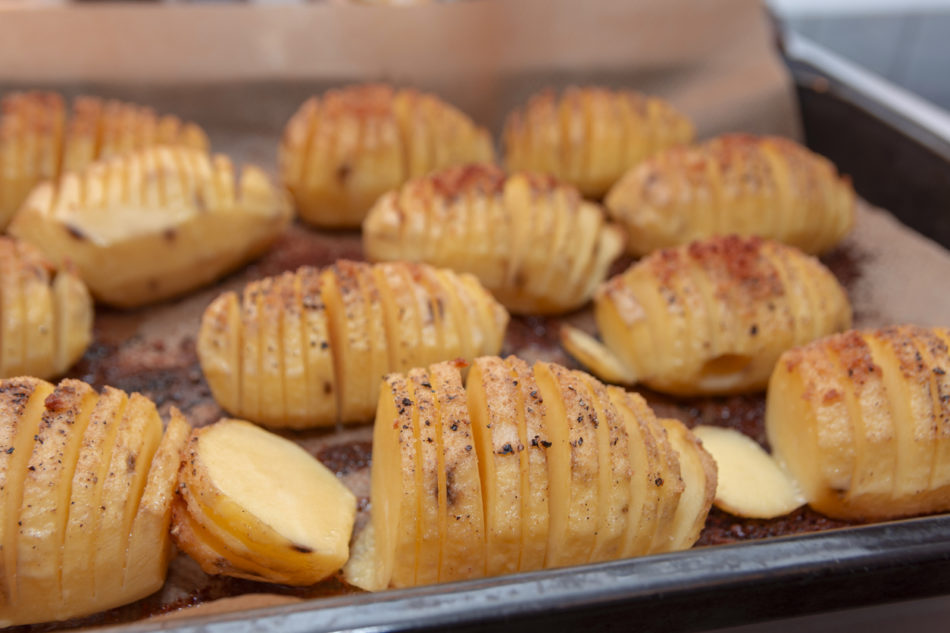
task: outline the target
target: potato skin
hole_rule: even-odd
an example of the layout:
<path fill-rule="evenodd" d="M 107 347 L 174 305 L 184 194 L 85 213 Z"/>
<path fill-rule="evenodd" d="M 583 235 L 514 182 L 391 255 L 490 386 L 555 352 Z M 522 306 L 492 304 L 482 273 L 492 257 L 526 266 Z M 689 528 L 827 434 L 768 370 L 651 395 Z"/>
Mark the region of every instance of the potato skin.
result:
<path fill-rule="evenodd" d="M 426 387 L 425 397 L 407 386 L 413 380 L 402 374 L 387 375 L 380 393 L 380 406 L 374 429 L 372 501 L 374 539 L 366 539 L 350 561 L 354 579 L 366 590 L 434 582 L 434 578 L 406 572 L 432 568 L 448 551 L 469 550 L 468 567 L 455 569 L 451 580 L 569 565 L 688 548 L 695 542 L 713 500 L 716 478 L 716 465 L 688 429 L 680 426 L 677 441 L 671 441 L 665 428 L 641 396 L 601 384 L 592 377 L 551 363 L 537 362 L 532 368 L 517 358 L 480 357 L 473 362 L 464 391 L 460 387 L 460 363 L 448 362 L 413 370 L 415 383 Z M 423 541 L 436 525 L 442 530 L 437 547 Z M 690 450 L 691 467 L 682 469 L 678 445 Z M 445 459 L 425 459 L 432 446 L 445 451 Z M 430 389 L 440 403 L 432 425 Z M 449 371 L 457 374 L 454 382 L 432 379 Z M 536 534 L 542 541 L 526 543 L 525 534 Z M 475 500 L 476 513 L 459 514 Z M 468 542 L 480 534 L 477 550 Z"/>
<path fill-rule="evenodd" d="M 630 170 L 612 188 L 604 200 L 609 214 L 629 231 L 628 252 L 637 256 L 711 236 L 724 234 L 759 235 L 793 245 L 810 254 L 822 253 L 834 247 L 849 231 L 854 223 L 855 197 L 849 178 L 840 176 L 831 162 L 790 140 L 777 137 L 758 137 L 730 133 L 694 146 L 672 148 L 655 156 Z"/>
<path fill-rule="evenodd" d="M 847 519 L 885 519 L 950 510 L 950 381 L 946 375 L 950 368 L 950 333 L 947 329 L 901 325 L 872 330 L 850 330 L 786 352 L 780 359 L 771 378 L 767 398 L 766 433 L 775 456 L 799 482 L 810 506 L 828 516 Z"/>
<path fill-rule="evenodd" d="M 550 314 L 570 311 L 588 302 L 597 284 L 603 280 L 611 263 L 623 250 L 623 232 L 616 226 L 606 222 L 599 206 L 582 200 L 575 189 L 543 174 L 518 173 L 508 176 L 496 166 L 475 164 L 449 168 L 411 181 L 398 190 L 387 193 L 378 200 L 363 223 L 364 254 L 373 261 L 421 261 L 475 275 L 504 306 L 516 313 Z"/>
<path fill-rule="evenodd" d="M 159 117 L 149 108 L 119 101 L 84 96 L 76 97 L 70 117 L 62 96 L 51 92 L 25 92 L 6 95 L 0 103 L 0 228 L 5 227 L 35 185 L 42 181 L 58 178 L 62 172 L 84 169 L 91 162 L 158 144 L 178 144 L 204 150 L 208 148 L 208 140 L 201 128 L 191 123 L 183 123 L 174 116 Z"/>
<path fill-rule="evenodd" d="M 695 242 L 685 246 L 655 252 L 601 286 L 595 297 L 595 317 L 605 344 L 634 378 L 659 391 L 678 395 L 729 394 L 755 391 L 764 388 L 779 355 L 785 350 L 851 326 L 851 312 L 846 293 L 831 273 L 817 260 L 781 243 L 759 238 L 730 236 Z"/>
<path fill-rule="evenodd" d="M 333 90 L 305 102 L 286 125 L 279 150 L 280 173 L 284 183 L 292 193 L 301 217 L 311 224 L 329 227 L 357 227 L 378 196 L 410 179 L 443 167 L 470 162 L 491 162 L 495 158 L 491 138 L 486 130 L 475 125 L 464 113 L 433 95 L 410 89 L 398 89 L 382 84 L 359 84 Z"/>
<path fill-rule="evenodd" d="M 668 147 L 692 141 L 694 134 L 693 124 L 664 100 L 630 91 L 616 91 L 595 87 L 570 87 L 560 95 L 549 89 L 533 96 L 524 107 L 509 114 L 503 134 L 506 151 L 505 164 L 509 171 L 529 170 L 551 174 L 577 187 L 585 197 L 600 198 L 630 168 L 652 155 Z"/>
<path fill-rule="evenodd" d="M 199 360 L 216 402 L 234 415 L 274 427 L 310 428 L 344 422 L 360 422 L 372 418 L 380 380 L 387 371 L 402 371 L 441 360 L 499 352 L 509 315 L 472 276 L 412 263 L 371 264 L 342 260 L 323 270 L 307 267 L 248 284 L 241 299 L 234 291 L 222 294 L 205 310 L 197 344 Z M 289 368 L 304 365 L 308 398 L 295 408 L 285 406 L 282 385 L 298 384 L 300 379 L 292 377 Z"/>
<path fill-rule="evenodd" d="M 271 184 L 262 170 L 247 165 L 238 176 L 229 159 L 181 146 L 162 146 L 123 155 L 62 176 L 58 181 L 37 185 L 10 226 L 10 233 L 32 243 L 56 262 L 71 260 L 98 301 L 120 307 L 135 307 L 185 293 L 215 279 L 264 251 L 290 222 L 292 213 L 288 195 Z"/>
<path fill-rule="evenodd" d="M 0 236 L 0 377 L 27 375 L 48 378 L 61 375 L 80 358 L 92 340 L 93 304 L 87 288 L 70 265 L 57 272 L 51 263 L 31 244 Z"/>

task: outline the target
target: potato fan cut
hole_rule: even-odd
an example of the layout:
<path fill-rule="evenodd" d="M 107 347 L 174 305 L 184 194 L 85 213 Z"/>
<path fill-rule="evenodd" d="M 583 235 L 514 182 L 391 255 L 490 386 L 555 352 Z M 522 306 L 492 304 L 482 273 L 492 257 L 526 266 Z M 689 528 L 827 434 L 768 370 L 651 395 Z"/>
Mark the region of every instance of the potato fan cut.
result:
<path fill-rule="evenodd" d="M 603 385 L 587 374 L 540 361 L 532 367 L 518 358 L 480 357 L 473 362 L 464 388 L 459 366 L 449 362 L 384 378 L 374 430 L 370 525 L 358 535 L 352 556 L 343 572 L 348 582 L 370 591 L 585 563 L 687 548 L 697 540 L 716 491 L 716 464 L 687 429 L 676 421 L 658 421 L 641 396 Z"/>
<path fill-rule="evenodd" d="M 205 310 L 197 344 L 199 360 L 216 401 L 231 414 L 271 426 L 301 428 L 372 420 L 382 375 L 455 358 L 471 359 L 479 355 L 500 352 L 509 315 L 472 276 L 412 263 L 369 264 L 342 260 L 323 270 L 308 267 L 248 284 L 240 297 L 231 291 L 220 296 Z"/>
<path fill-rule="evenodd" d="M 780 359 L 771 378 L 767 395 L 766 432 L 775 457 L 799 484 L 810 506 L 828 516 L 852 519 L 884 519 L 950 510 L 950 351 L 950 332 L 943 328 L 925 328 L 907 325 L 873 330 L 847 331 L 786 352 Z"/>
<path fill-rule="evenodd" d="M 133 307 L 178 295 L 210 282 L 266 250 L 289 224 L 293 212 L 287 194 L 274 186 L 260 168 L 245 166 L 239 177 L 228 158 L 181 146 L 151 148 L 93 164 L 78 172 L 66 172 L 58 181 L 44 183 L 35 188 L 9 227 L 11 234 L 35 245 L 54 262 L 72 261 L 97 300 L 119 307 Z"/>
<path fill-rule="evenodd" d="M 0 380 L 0 541 L 2 548 L 0 583 L 0 625 L 26 624 L 84 616 L 138 600 L 162 588 L 171 552 L 169 532 L 171 504 L 182 452 L 191 427 L 174 407 L 163 437 L 162 422 L 152 401 L 136 393 L 131 395 L 108 387 L 100 395 L 82 381 L 65 380 L 55 386 L 33 377 Z"/>
<path fill-rule="evenodd" d="M 377 261 L 407 260 L 420 261 L 474 274 L 499 301 L 515 313 L 562 313 L 580 307 L 590 299 L 597 285 L 603 280 L 612 261 L 622 252 L 624 237 L 619 227 L 606 222 L 602 210 L 595 204 L 584 201 L 573 187 L 559 183 L 549 176 L 519 172 L 507 177 L 503 171 L 491 165 L 470 165 L 446 169 L 411 181 L 399 190 L 387 193 L 376 203 L 363 224 L 363 245 L 367 258 Z"/>
<path fill-rule="evenodd" d="M 92 339 L 93 312 L 92 299 L 86 287 L 71 267 L 56 271 L 50 262 L 34 247 L 29 244 L 0 236 L 0 377 L 29 375 L 47 378 L 61 375 L 81 357 Z"/>
<path fill-rule="evenodd" d="M 0 228 L 5 227 L 32 189 L 41 181 L 57 179 L 64 172 L 80 170 L 95 161 L 160 144 L 171 144 L 207 150 L 208 140 L 201 128 L 191 123 L 183 123 L 174 116 L 158 116 L 149 108 L 119 101 L 82 96 L 74 100 L 71 115 L 60 95 L 45 91 L 7 94 L 0 103 L 0 218 Z"/>
<path fill-rule="evenodd" d="M 616 91 L 593 87 L 570 87 L 560 95 L 549 90 L 533 96 L 523 109 L 515 111 L 508 116 L 503 134 L 506 152 L 505 163 L 508 170 L 547 173 L 575 186 L 587 197 L 600 198 L 630 168 L 665 148 L 692 141 L 694 134 L 693 124 L 668 103 L 656 97 L 649 97 L 630 91 Z"/>
<path fill-rule="evenodd" d="M 718 137 L 699 145 L 669 149 L 633 168 L 611 189 L 605 200 L 609 215 L 629 231 L 628 251 L 640 257 L 660 248 L 668 248 L 711 236 L 728 234 L 759 235 L 786 243 L 812 254 L 825 252 L 837 244 L 851 229 L 855 215 L 855 195 L 849 179 L 840 176 L 830 161 L 787 139 L 734 134 Z"/>
<path fill-rule="evenodd" d="M 244 421 L 226 419 L 192 433 L 180 475 L 179 497 L 175 502 L 172 533 L 178 546 L 196 560 L 206 572 L 295 585 L 311 585 L 338 570 L 348 558 L 349 542 L 356 510 L 356 499 L 334 474 L 296 444 Z"/>
<path fill-rule="evenodd" d="M 462 112 L 432 95 L 408 89 L 395 89 L 387 85 L 367 84 L 333 90 L 305 102 L 287 124 L 279 150 L 280 171 L 284 183 L 292 193 L 301 217 L 312 224 L 334 227 L 358 227 L 377 197 L 410 179 L 444 167 L 472 162 L 492 162 L 494 155 L 491 138 L 486 130 L 477 126 Z"/>
<path fill-rule="evenodd" d="M 656 390 L 677 395 L 711 395 L 750 392 L 763 389 L 779 355 L 787 349 L 850 327 L 851 311 L 847 295 L 830 271 L 817 260 L 783 244 L 759 238 L 730 236 L 714 238 L 653 253 L 601 286 L 595 296 L 595 317 L 604 345 L 570 325 L 562 329 L 562 342 L 569 352 L 605 380 L 630 384 L 639 381 Z"/>

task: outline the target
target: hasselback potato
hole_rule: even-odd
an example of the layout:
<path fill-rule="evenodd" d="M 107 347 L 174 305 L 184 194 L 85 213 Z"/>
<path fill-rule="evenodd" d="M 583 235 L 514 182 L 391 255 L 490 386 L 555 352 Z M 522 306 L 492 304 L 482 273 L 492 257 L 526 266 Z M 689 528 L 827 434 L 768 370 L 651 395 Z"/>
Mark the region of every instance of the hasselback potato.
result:
<path fill-rule="evenodd" d="M 651 254 L 601 286 L 595 296 L 595 318 L 605 346 L 571 326 L 562 329 L 562 340 L 569 351 L 597 374 L 610 382 L 631 383 L 640 381 L 658 391 L 680 395 L 729 394 L 763 389 L 780 354 L 790 348 L 851 326 L 851 312 L 846 293 L 834 277 L 818 260 L 780 243 L 756 237 L 717 237 Z"/>
<path fill-rule="evenodd" d="M 293 195 L 301 218 L 314 225 L 335 227 L 357 227 L 378 197 L 408 180 L 447 166 L 471 162 L 492 162 L 494 155 L 491 139 L 487 131 L 475 125 L 464 113 L 433 95 L 379 84 L 365 84 L 333 90 L 305 102 L 287 124 L 279 150 L 280 171 L 284 182 Z"/>
<path fill-rule="evenodd" d="M 633 168 L 611 189 L 605 200 L 609 214 L 629 231 L 628 250 L 633 255 L 644 255 L 654 250 L 684 244 L 696 239 L 725 234 L 759 235 L 785 242 L 813 255 L 829 250 L 847 234 L 854 222 L 855 198 L 849 179 L 839 175 L 831 162 L 792 141 L 781 138 L 734 134 L 721 136 L 695 146 L 674 148 L 661 153 Z"/>
<path fill-rule="evenodd" d="M 408 586 L 599 561 L 688 548 L 697 540 L 716 490 L 716 466 L 688 430 L 679 421 L 658 421 L 641 396 L 603 385 L 587 374 L 540 361 L 532 367 L 518 358 L 480 357 L 473 362 L 465 387 L 457 363 L 444 363 L 385 376 L 374 426 L 370 525 L 359 535 L 345 573 L 348 582 L 369 590 Z"/>
<path fill-rule="evenodd" d="M 415 260 L 474 274 L 505 307 L 519 313 L 555 313 L 569 311 L 586 303 L 623 247 L 623 231 L 606 221 L 599 206 L 582 200 L 575 189 L 544 175 L 520 173 L 509 176 L 492 165 L 470 165 L 450 168 L 411 181 L 398 190 L 383 195 L 363 222 L 364 252 L 371 261 Z"/>
<path fill-rule="evenodd" d="M 231 291 L 218 297 L 204 312 L 197 346 L 202 368 L 217 402 L 233 415 L 269 425 L 301 428 L 371 420 L 382 375 L 457 357 L 468 359 L 500 350 L 509 315 L 472 276 L 412 263 L 369 264 L 342 260 L 323 271 L 309 267 L 247 284 L 241 296 Z"/>
<path fill-rule="evenodd" d="M 261 169 L 246 165 L 239 175 L 227 157 L 184 147 L 155 147 L 93 164 L 79 172 L 68 172 L 55 182 L 43 183 L 35 188 L 11 224 L 10 233 L 35 245 L 54 261 L 72 261 L 98 301 L 121 307 L 133 307 L 178 295 L 212 281 L 265 250 L 290 222 L 292 211 L 287 194 L 273 185 Z"/>
<path fill-rule="evenodd" d="M 48 378 L 62 374 L 82 356 L 92 339 L 93 309 L 92 300 L 86 287 L 70 266 L 58 271 L 32 245 L 0 236 L 0 377 L 30 375 Z"/>
<path fill-rule="evenodd" d="M 7 224 L 34 186 L 42 181 L 56 179 L 64 172 L 80 170 L 92 162 L 158 144 L 176 144 L 206 150 L 209 143 L 204 133 L 197 125 L 182 122 L 174 116 L 158 117 L 150 108 L 122 102 L 91 97 L 79 97 L 74 100 L 71 116 L 67 116 L 66 106 L 60 94 L 45 92 L 29 92 L 6 95 L 0 103 L 0 219 L 0 229 Z"/>
<path fill-rule="evenodd" d="M 0 582 L 0 625 L 23 624 L 78 617 L 131 602 L 157 591 L 163 584 L 172 549 L 168 531 L 173 493 L 189 426 L 174 408 L 163 438 L 162 421 L 154 405 L 148 398 L 107 387 L 99 394 L 82 381 L 64 380 L 56 386 L 34 378 L 14 378 L 0 381 L 0 538 L 3 572 Z"/>
<path fill-rule="evenodd" d="M 950 510 L 950 370 L 950 332 L 943 328 L 925 328 L 907 325 L 873 330 L 847 331 L 786 352 L 780 359 L 768 384 L 766 430 L 774 455 L 797 481 L 810 505 L 826 515 L 845 518 L 879 519 Z"/>
<path fill-rule="evenodd" d="M 664 100 L 630 91 L 617 91 L 593 87 L 569 87 L 560 96 L 550 89 L 534 95 L 523 109 L 512 112 L 508 117 L 503 134 L 506 166 L 511 171 L 527 170 L 551 174 L 575 186 L 586 196 L 600 198 L 628 169 L 665 148 L 692 141 L 694 134 L 693 124 Z"/>
<path fill-rule="evenodd" d="M 356 499 L 332 472 L 296 444 L 245 421 L 224 419 L 192 432 L 180 472 L 178 494 L 173 504 L 172 535 L 177 545 L 197 561 L 205 572 L 293 585 L 311 585 L 338 570 L 348 558 L 348 547 L 356 510 Z"/>

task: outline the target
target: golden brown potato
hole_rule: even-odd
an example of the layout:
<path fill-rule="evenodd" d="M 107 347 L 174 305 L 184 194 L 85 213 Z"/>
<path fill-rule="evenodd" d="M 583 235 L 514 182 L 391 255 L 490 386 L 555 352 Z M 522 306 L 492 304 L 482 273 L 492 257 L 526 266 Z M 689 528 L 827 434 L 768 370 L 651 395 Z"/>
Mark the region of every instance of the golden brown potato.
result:
<path fill-rule="evenodd" d="M 480 357 L 473 362 L 464 390 L 458 364 L 447 362 L 384 378 L 374 430 L 370 526 L 359 536 L 343 575 L 353 585 L 373 590 L 571 565 L 687 548 L 697 540 L 716 491 L 716 465 L 686 428 L 675 421 L 660 423 L 641 396 L 601 384 L 591 376 L 542 361 L 531 367 L 517 358 Z"/>
<path fill-rule="evenodd" d="M 197 344 L 201 366 L 217 402 L 232 414 L 271 426 L 303 428 L 369 420 L 373 415 L 380 379 L 388 372 L 403 371 L 446 359 L 469 358 L 500 350 L 509 315 L 472 276 L 419 264 L 397 263 L 373 265 L 342 260 L 323 271 L 308 267 L 248 284 L 240 297 L 232 291 L 219 296 L 205 311 Z"/>
<path fill-rule="evenodd" d="M 2 575 L 0 583 L 0 622 L 3 626 L 75 618 L 131 602 L 157 591 L 163 585 L 171 549 L 168 531 L 173 491 L 189 426 L 174 408 L 165 435 L 154 403 L 142 396 L 106 387 L 101 395 L 81 381 L 65 380 L 56 386 L 31 377 L 0 380 L 0 527 Z"/>
<path fill-rule="evenodd" d="M 182 122 L 174 116 L 159 117 L 149 108 L 112 100 L 105 101 L 94 97 L 78 97 L 73 103 L 72 115 L 68 118 L 63 99 L 57 93 L 30 92 L 7 94 L 0 103 L 0 218 L 0 228 L 5 227 L 35 185 L 42 181 L 56 179 L 64 172 L 81 170 L 94 161 L 159 144 L 176 144 L 206 150 L 209 143 L 204 133 L 197 125 Z"/>
<path fill-rule="evenodd" d="M 601 286 L 595 296 L 595 318 L 606 347 L 585 333 L 565 325 L 561 340 L 570 353 L 606 381 L 631 384 L 639 381 L 656 390 L 679 395 L 730 394 L 762 390 L 782 351 L 851 326 L 851 312 L 846 293 L 834 277 L 819 261 L 783 244 L 755 237 L 719 237 L 653 253 Z"/>
<path fill-rule="evenodd" d="M 471 162 L 491 162 L 495 156 L 488 131 L 477 126 L 463 113 L 433 95 L 379 84 L 349 85 L 305 102 L 287 124 L 279 150 L 280 171 L 284 182 L 293 195 L 300 215 L 306 221 L 319 226 L 340 227 L 358 227 L 370 208 L 379 196 L 413 178 L 444 167 Z"/>
<path fill-rule="evenodd" d="M 672 146 L 691 142 L 695 133 L 692 123 L 665 101 L 630 91 L 617 91 L 593 87 L 570 87 L 559 96 L 552 89 L 534 95 L 523 109 L 512 112 L 507 119 L 503 135 L 506 149 L 505 164 L 510 171 L 528 170 L 550 174 L 577 187 L 585 196 L 599 198 L 630 168 L 660 151 Z"/>
<path fill-rule="evenodd" d="M 55 262 L 72 261 L 98 301 L 121 307 L 133 307 L 182 294 L 216 279 L 264 251 L 279 236 L 291 220 L 292 210 L 288 197 L 257 167 L 245 166 L 238 178 L 229 158 L 183 147 L 156 147 L 93 164 L 81 172 L 65 174 L 57 183 L 44 183 L 35 188 L 10 226 L 10 233 L 35 245 Z"/>
<path fill-rule="evenodd" d="M 180 472 L 178 498 L 174 504 L 172 534 L 178 546 L 196 560 L 206 572 L 293 585 L 311 585 L 338 570 L 347 559 L 349 542 L 356 511 L 356 498 L 329 470 L 296 444 L 244 421 L 224 419 L 192 433 Z"/>
<path fill-rule="evenodd" d="M 787 139 L 734 134 L 721 136 L 695 146 L 674 148 L 661 153 L 633 168 L 611 189 L 605 200 L 609 214 L 629 231 L 628 250 L 633 255 L 645 255 L 657 249 L 681 245 L 697 239 L 726 234 L 757 235 L 782 241 L 811 254 L 821 253 L 834 247 L 851 229 L 855 214 L 855 195 L 848 178 L 839 176 L 832 162 Z"/>
<path fill-rule="evenodd" d="M 930 329 L 906 325 L 873 330 L 847 331 L 786 352 L 780 359 L 771 378 L 767 398 L 766 431 L 775 456 L 797 480 L 810 506 L 827 515 L 841 518 L 880 519 L 950 510 L 950 378 L 949 332 L 942 328 Z"/>
<path fill-rule="evenodd" d="M 0 377 L 27 375 L 48 378 L 62 374 L 82 356 L 92 339 L 93 309 L 92 300 L 86 287 L 69 265 L 58 273 L 38 250 L 29 244 L 0 236 Z"/>
<path fill-rule="evenodd" d="M 597 205 L 582 200 L 576 190 L 547 176 L 523 173 L 507 176 L 499 168 L 489 165 L 470 165 L 449 168 L 415 180 L 380 198 L 363 223 L 364 254 L 374 261 L 408 260 L 424 262 L 474 274 L 498 300 L 513 312 L 541 314 L 565 312 L 585 304 L 623 248 L 623 233 L 617 226 L 604 222 L 604 214 Z"/>

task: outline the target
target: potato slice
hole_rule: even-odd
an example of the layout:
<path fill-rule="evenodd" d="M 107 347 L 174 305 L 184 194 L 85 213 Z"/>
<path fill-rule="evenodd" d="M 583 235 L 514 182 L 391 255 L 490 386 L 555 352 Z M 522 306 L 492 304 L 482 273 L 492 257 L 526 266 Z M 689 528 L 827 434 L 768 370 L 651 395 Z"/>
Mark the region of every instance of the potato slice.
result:
<path fill-rule="evenodd" d="M 395 89 L 387 85 L 366 84 L 347 86 L 307 100 L 287 123 L 279 152 L 282 179 L 293 195 L 302 219 L 321 226 L 357 227 L 378 197 L 412 177 L 417 177 L 440 168 L 471 162 L 492 162 L 494 154 L 489 134 L 452 106 L 433 96 L 408 89 Z"/>
<path fill-rule="evenodd" d="M 690 432 L 685 425 L 674 419 L 659 419 L 666 430 L 672 446 L 678 454 L 685 488 L 677 508 L 668 550 L 673 551 L 689 548 L 698 540 L 705 524 L 708 513 L 718 489 L 718 477 L 717 464 L 711 454 L 705 450 L 700 436 Z"/>
<path fill-rule="evenodd" d="M 645 156 L 670 146 L 692 140 L 694 132 L 692 124 L 666 102 L 629 91 L 615 91 L 594 87 L 569 87 L 560 96 L 549 90 L 532 96 L 525 107 L 510 114 L 507 118 L 503 135 L 506 150 L 505 163 L 510 171 L 526 169 L 550 173 L 575 185 L 586 196 L 599 199 L 631 167 Z"/>
<path fill-rule="evenodd" d="M 255 281 L 245 286 L 241 300 L 235 293 L 226 293 L 212 302 L 203 316 L 197 344 L 198 356 L 213 395 L 226 411 L 270 426 L 300 428 L 364 421 L 371 418 L 379 379 L 388 371 L 403 371 L 441 360 L 499 352 L 509 315 L 473 277 L 410 263 L 369 264 L 343 260 L 322 271 L 306 267 L 279 277 Z"/>
<path fill-rule="evenodd" d="M 433 390 L 427 370 L 420 368 L 409 369 L 407 384 L 414 404 L 412 408 L 414 433 L 416 443 L 415 466 L 419 512 L 418 517 L 419 521 L 415 577 L 415 585 L 431 584 L 438 582 L 441 566 L 441 532 L 447 503 L 444 467 L 444 459 L 441 455 L 441 439 L 438 426 L 441 415 L 438 402 Z"/>
<path fill-rule="evenodd" d="M 119 307 L 134 307 L 180 295 L 212 281 L 266 250 L 290 222 L 292 211 L 286 193 L 272 186 L 261 169 L 247 165 L 238 176 L 226 157 L 211 157 L 201 151 L 184 147 L 160 147 L 120 156 L 77 172 L 67 172 L 57 181 L 39 184 L 9 227 L 10 234 L 33 244 L 58 265 L 71 260 L 97 300 Z M 205 196 L 211 182 L 218 195 Z"/>
<path fill-rule="evenodd" d="M 355 515 L 355 497 L 333 474 L 294 443 L 267 432 L 247 422 L 236 420 L 222 420 L 215 424 L 195 431 L 190 440 L 185 463 L 180 472 L 180 481 L 200 504 L 208 518 L 191 513 L 192 518 L 207 529 L 210 521 L 246 545 L 255 562 L 265 568 L 272 563 L 279 569 L 286 569 L 291 562 L 299 572 L 294 584 L 312 584 L 338 570 L 347 559 L 349 538 Z M 178 544 L 187 552 L 188 543 L 179 539 Z M 240 568 L 240 560 L 229 560 L 235 567 Z M 293 486 L 285 485 L 288 480 L 293 481 Z"/>
<path fill-rule="evenodd" d="M 854 193 L 849 180 L 839 175 L 831 162 L 790 140 L 776 137 L 756 137 L 745 134 L 727 134 L 694 146 L 669 148 L 627 171 L 606 194 L 605 203 L 611 217 L 625 227 L 630 236 L 628 251 L 637 256 L 717 235 L 758 235 L 783 242 L 813 254 L 828 251 L 843 238 L 853 225 L 855 210 Z"/>
<path fill-rule="evenodd" d="M 852 315 L 845 291 L 830 272 L 819 261 L 781 244 L 753 237 L 722 236 L 651 254 L 601 286 L 595 296 L 595 318 L 609 355 L 587 338 L 570 330 L 563 336 L 564 344 L 604 379 L 636 378 L 655 390 L 676 395 L 729 394 L 762 390 L 780 354 L 789 347 L 849 327 Z"/>
<path fill-rule="evenodd" d="M 646 427 L 650 430 L 659 449 L 658 476 L 653 483 L 657 489 L 660 499 L 657 510 L 656 528 L 649 549 L 650 553 L 666 552 L 670 550 L 675 526 L 675 520 L 685 485 L 681 473 L 679 454 L 672 445 L 665 429 L 653 415 L 646 419 Z"/>
<path fill-rule="evenodd" d="M 770 519 L 788 514 L 805 503 L 805 499 L 794 480 L 753 440 L 745 435 L 732 429 L 708 426 L 699 426 L 692 430 L 715 461 L 718 471 L 718 482 L 715 488 L 715 505 L 721 509 L 737 516 L 761 519 Z"/>
<path fill-rule="evenodd" d="M 589 300 L 597 284 L 603 280 L 611 263 L 623 250 L 623 236 L 618 227 L 604 222 L 604 215 L 597 205 L 583 201 L 574 189 L 547 176 L 531 173 L 516 173 L 509 176 L 495 166 L 478 164 L 448 168 L 408 182 L 398 191 L 382 197 L 363 222 L 364 252 L 373 261 L 403 260 L 424 262 L 474 274 L 509 310 L 527 313 L 560 313 L 575 309 Z M 444 235 L 456 236 L 449 249 Z"/>

